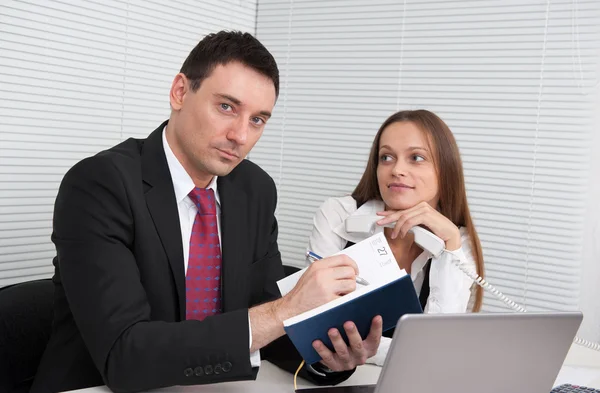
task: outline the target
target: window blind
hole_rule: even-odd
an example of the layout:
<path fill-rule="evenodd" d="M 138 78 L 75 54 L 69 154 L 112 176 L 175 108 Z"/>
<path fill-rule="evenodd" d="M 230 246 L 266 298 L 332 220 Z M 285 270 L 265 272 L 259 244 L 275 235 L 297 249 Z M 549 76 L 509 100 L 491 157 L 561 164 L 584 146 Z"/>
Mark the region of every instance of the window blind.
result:
<path fill-rule="evenodd" d="M 111 146 L 131 136 L 145 137 L 169 116 L 168 94 L 171 82 L 188 53 L 205 34 L 224 29 L 234 29 L 255 33 L 256 1 L 229 1 L 77 0 L 8 0 L 0 4 L 0 186 L 0 286 L 51 276 L 54 247 L 50 240 L 53 203 L 61 180 L 65 172 L 79 160 Z"/>
<path fill-rule="evenodd" d="M 576 310 L 580 295 L 584 207 L 589 185 L 590 140 L 596 128 L 600 7 L 599 1 L 494 0 L 476 1 L 449 0 L 361 1 L 260 0 L 257 19 L 257 37 L 275 54 L 282 76 L 282 89 L 274 116 L 250 157 L 274 177 L 279 190 L 278 218 L 280 226 L 279 244 L 286 264 L 301 266 L 314 212 L 327 197 L 346 195 L 354 189 L 364 169 L 370 144 L 381 123 L 396 110 L 424 108 L 439 114 L 454 132 L 462 154 L 470 206 L 483 245 L 487 277 L 500 290 L 530 310 Z M 485 295 L 484 311 L 507 311 L 502 304 L 491 295 Z"/>

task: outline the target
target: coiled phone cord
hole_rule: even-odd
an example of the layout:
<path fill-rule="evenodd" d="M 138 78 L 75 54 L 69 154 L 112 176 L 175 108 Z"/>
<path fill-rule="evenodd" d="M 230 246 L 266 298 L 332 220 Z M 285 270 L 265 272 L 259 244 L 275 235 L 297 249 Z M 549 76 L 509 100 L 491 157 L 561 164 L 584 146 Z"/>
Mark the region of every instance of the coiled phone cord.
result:
<path fill-rule="evenodd" d="M 452 260 L 457 267 L 464 273 L 472 279 L 485 290 L 490 292 L 512 309 L 519 312 L 525 313 L 527 310 L 509 298 L 476 273 L 464 265 L 456 254 L 448 250 L 443 250 L 453 256 Z M 573 341 L 577 344 L 593 350 L 600 351 L 600 344 L 585 340 L 576 336 Z"/>

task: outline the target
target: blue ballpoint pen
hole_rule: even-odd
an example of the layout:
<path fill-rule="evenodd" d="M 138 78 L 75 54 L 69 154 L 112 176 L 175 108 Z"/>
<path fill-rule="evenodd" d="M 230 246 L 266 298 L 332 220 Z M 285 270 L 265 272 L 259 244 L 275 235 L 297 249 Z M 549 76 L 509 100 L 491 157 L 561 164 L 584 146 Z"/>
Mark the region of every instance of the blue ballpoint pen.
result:
<path fill-rule="evenodd" d="M 316 261 L 322 259 L 322 257 L 315 253 L 311 251 L 307 251 L 306 256 L 306 257 L 311 263 Z M 357 283 L 365 286 L 369 285 L 369 282 L 359 276 L 356 276 L 356 281 Z"/>

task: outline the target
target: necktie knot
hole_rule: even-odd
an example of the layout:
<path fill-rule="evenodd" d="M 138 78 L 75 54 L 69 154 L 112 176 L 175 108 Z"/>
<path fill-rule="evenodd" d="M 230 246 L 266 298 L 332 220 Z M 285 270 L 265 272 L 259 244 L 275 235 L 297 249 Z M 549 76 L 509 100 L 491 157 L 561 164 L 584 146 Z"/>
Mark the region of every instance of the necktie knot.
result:
<path fill-rule="evenodd" d="M 188 195 L 197 207 L 199 214 L 206 215 L 216 215 L 216 202 L 213 189 L 208 189 L 195 187 Z"/>

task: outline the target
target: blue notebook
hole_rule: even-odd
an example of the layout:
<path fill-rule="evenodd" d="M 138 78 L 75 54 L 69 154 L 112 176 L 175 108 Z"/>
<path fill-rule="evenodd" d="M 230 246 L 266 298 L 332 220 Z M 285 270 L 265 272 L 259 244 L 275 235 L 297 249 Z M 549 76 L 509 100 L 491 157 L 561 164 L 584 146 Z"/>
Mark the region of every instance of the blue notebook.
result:
<path fill-rule="evenodd" d="M 348 345 L 348 340 L 342 325 L 347 321 L 353 321 L 356 325 L 361 337 L 366 338 L 369 332 L 372 320 L 376 315 L 381 315 L 383 319 L 383 332 L 395 327 L 397 322 L 401 316 L 407 313 L 423 313 L 410 275 L 407 274 L 378 288 L 323 312 L 291 325 L 283 327 L 287 334 L 307 364 L 312 364 L 322 359 L 312 346 L 313 341 L 319 339 L 329 348 L 333 350 L 332 344 L 327 334 L 328 330 L 335 326 L 339 331 Z"/>

